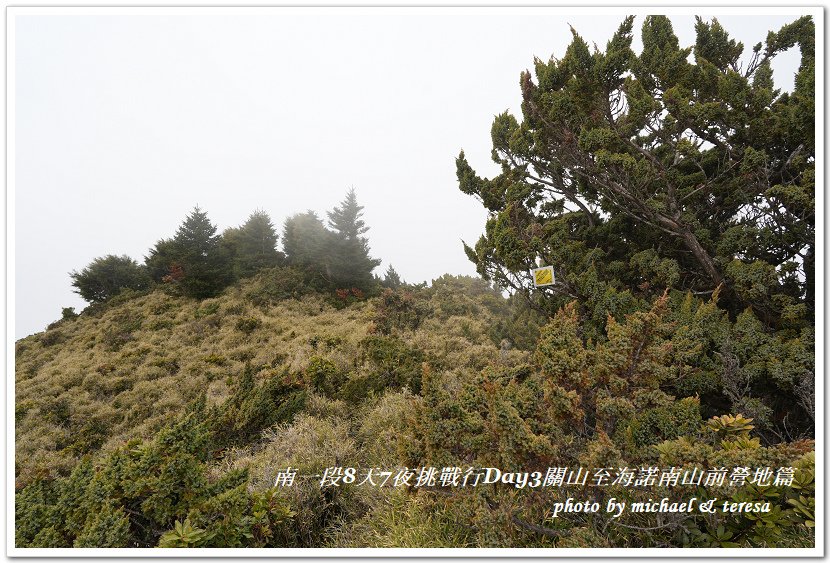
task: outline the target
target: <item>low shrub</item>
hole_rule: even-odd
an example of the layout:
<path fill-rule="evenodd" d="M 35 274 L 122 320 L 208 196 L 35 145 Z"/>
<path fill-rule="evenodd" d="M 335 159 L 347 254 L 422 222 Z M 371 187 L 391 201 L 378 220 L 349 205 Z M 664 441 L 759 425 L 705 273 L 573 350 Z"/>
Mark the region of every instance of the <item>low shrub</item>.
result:
<path fill-rule="evenodd" d="M 393 290 L 386 288 L 376 302 L 372 328 L 374 332 L 384 335 L 390 335 L 394 329 L 403 330 L 416 330 L 431 311 L 428 305 L 412 291 L 404 289 Z"/>
<path fill-rule="evenodd" d="M 286 299 L 297 299 L 311 291 L 306 279 L 306 273 L 291 267 L 277 267 L 261 271 L 255 276 L 252 283 L 248 285 L 244 295 L 253 304 L 260 307 L 268 306 Z"/>
<path fill-rule="evenodd" d="M 244 317 L 238 319 L 235 325 L 236 329 L 246 334 L 251 334 L 255 330 L 261 325 L 261 321 L 257 318 L 253 317 Z"/>

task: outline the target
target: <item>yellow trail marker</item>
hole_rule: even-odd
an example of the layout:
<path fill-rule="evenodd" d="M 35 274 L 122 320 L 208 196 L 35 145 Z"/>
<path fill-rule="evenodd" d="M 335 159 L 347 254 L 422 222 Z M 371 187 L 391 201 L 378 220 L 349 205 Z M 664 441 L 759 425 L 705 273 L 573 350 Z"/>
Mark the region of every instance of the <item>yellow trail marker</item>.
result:
<path fill-rule="evenodd" d="M 553 285 L 555 281 L 552 265 L 538 268 L 532 270 L 533 273 L 534 285 L 538 287 Z"/>

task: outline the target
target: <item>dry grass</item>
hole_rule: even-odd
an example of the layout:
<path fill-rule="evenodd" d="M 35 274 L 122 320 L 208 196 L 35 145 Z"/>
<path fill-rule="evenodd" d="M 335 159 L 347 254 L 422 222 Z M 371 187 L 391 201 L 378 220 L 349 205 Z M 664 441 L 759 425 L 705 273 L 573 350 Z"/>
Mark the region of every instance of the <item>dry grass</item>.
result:
<path fill-rule="evenodd" d="M 109 308 L 94 316 L 88 313 L 16 342 L 16 475 L 23 483 L 37 474 L 66 474 L 83 454 L 100 455 L 135 437 L 148 438 L 183 410 L 205 390 L 209 404 L 219 404 L 228 397 L 248 361 L 262 380 L 286 370 L 301 375 L 313 357 L 324 357 L 350 377 L 370 375 L 373 367 L 364 359 L 360 343 L 370 334 L 377 298 L 336 310 L 319 294 L 257 306 L 246 298 L 258 280 L 250 280 L 227 290 L 222 296 L 200 302 L 173 296 L 159 290 Z M 499 351 L 486 335 L 495 314 L 458 288 L 443 287 L 426 295 L 433 314 L 416 330 L 396 330 L 395 336 L 451 369 L 477 370 L 493 362 L 522 362 L 525 353 Z M 410 395 L 396 393 L 362 403 L 359 415 L 347 405 L 319 397 L 310 401 L 307 414 L 320 424 L 334 424 L 329 430 L 342 441 L 337 447 L 359 442 L 362 462 L 377 464 L 394 453 L 395 414 L 415 399 Z"/>

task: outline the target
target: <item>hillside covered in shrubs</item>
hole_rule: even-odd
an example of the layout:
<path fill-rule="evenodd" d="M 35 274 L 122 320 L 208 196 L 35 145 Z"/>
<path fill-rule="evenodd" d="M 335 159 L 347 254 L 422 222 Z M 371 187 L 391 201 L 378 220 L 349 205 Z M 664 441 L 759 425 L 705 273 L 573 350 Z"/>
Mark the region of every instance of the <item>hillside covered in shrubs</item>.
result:
<path fill-rule="evenodd" d="M 742 49 L 716 21 L 697 20 L 695 45 L 681 49 L 667 17 L 651 16 L 642 25 L 643 51 L 632 52 L 633 18 L 626 18 L 604 51 L 592 50 L 576 33 L 563 59 L 535 60 L 535 78 L 522 72 L 522 120 L 505 112 L 492 123 L 493 157 L 503 172 L 492 179 L 478 176 L 462 151 L 456 161 L 459 187 L 489 211 L 483 236 L 465 251 L 481 277 L 442 276 L 429 284 L 406 284 L 390 266 L 380 279 L 353 190 L 322 220 L 312 211 L 291 216 L 278 234 L 266 212 L 255 211 L 243 225 L 218 232 L 203 210 L 195 208 L 172 237 L 160 239 L 140 263 L 126 256 L 103 256 L 71 275 L 74 288 L 91 304 L 15 344 L 15 542 L 18 547 L 808 547 L 815 545 L 815 257 L 814 25 L 807 16 L 768 34 L 741 63 Z M 774 89 L 769 60 L 792 47 L 802 55 L 792 94 Z M 550 264 L 555 270 L 554 285 L 535 288 L 529 271 Z M 615 515 L 604 507 L 623 501 L 630 509 Z M 711 501 L 714 511 L 684 510 L 694 499 L 697 507 Z"/>
<path fill-rule="evenodd" d="M 812 544 L 812 440 L 780 440 L 776 412 L 749 422 L 745 416 L 728 417 L 732 390 L 744 373 L 783 368 L 764 355 L 782 345 L 764 334 L 748 315 L 731 324 L 714 302 L 677 294 L 659 299 L 650 309 L 610 323 L 606 339 L 585 342 L 580 335 L 576 308 L 569 305 L 549 320 L 505 297 L 480 280 L 447 276 L 427 286 L 386 289 L 371 297 L 309 291 L 295 269 L 277 266 L 225 290 L 220 296 L 200 301 L 170 294 L 165 286 L 146 294 L 126 294 L 16 344 L 16 542 L 18 546 L 529 546 L 599 546 L 714 545 L 728 541 L 740 545 L 806 546 Z M 458 466 L 543 471 L 552 466 L 635 467 L 645 464 L 676 467 L 797 466 L 797 487 L 639 490 L 630 488 L 539 490 L 500 485 L 463 489 L 359 486 L 355 483 L 321 487 L 318 476 L 332 466 L 387 469 Z M 604 514 L 550 519 L 550 502 L 576 493 L 623 497 L 731 495 L 737 498 L 771 498 L 777 509 L 764 519 L 726 514 L 715 517 L 641 514 L 613 522 Z M 743 369 L 730 374 L 719 351 L 728 338 Z M 787 372 L 808 374 L 807 355 L 789 351 Z M 292 487 L 273 487 L 276 474 L 289 467 L 299 471 Z M 764 402 L 745 386 L 739 407 Z M 768 383 L 788 390 L 793 382 L 770 376 Z M 647 534 L 631 533 L 631 527 L 656 529 Z"/>

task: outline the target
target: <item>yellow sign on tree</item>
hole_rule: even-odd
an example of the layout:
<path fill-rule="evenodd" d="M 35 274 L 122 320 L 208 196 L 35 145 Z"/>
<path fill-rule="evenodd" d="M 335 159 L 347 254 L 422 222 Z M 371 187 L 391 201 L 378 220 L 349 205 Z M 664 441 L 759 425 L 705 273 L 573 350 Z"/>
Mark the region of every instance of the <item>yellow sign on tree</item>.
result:
<path fill-rule="evenodd" d="M 535 287 L 539 287 L 553 285 L 555 284 L 555 279 L 552 265 L 538 268 L 532 270 L 534 283 Z"/>

